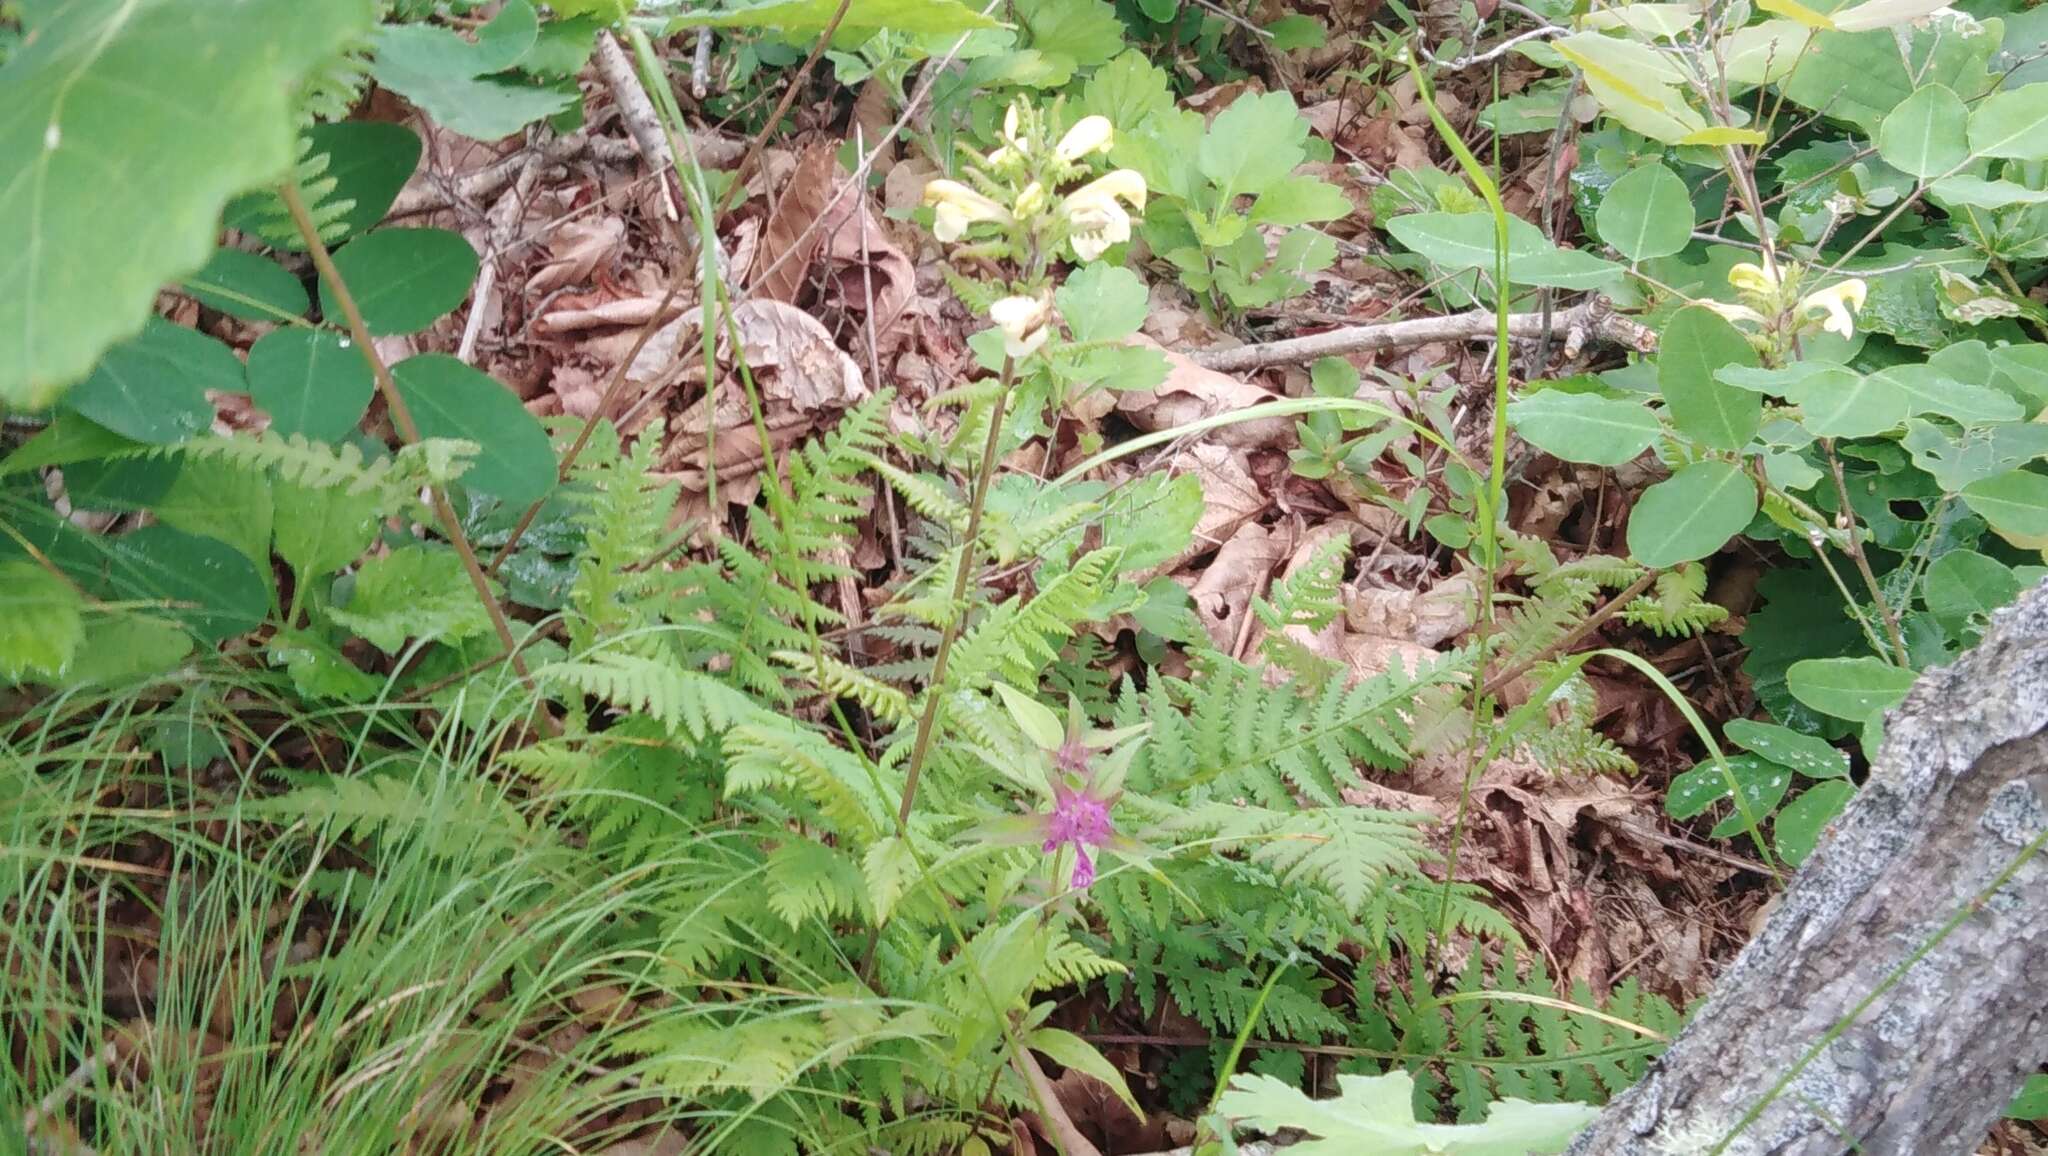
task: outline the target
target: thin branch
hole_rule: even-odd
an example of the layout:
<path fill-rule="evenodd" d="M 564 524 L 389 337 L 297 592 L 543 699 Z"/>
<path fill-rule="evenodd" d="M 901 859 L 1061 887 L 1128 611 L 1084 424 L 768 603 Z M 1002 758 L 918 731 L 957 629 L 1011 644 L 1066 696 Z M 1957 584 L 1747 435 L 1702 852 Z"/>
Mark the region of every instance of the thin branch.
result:
<path fill-rule="evenodd" d="M 356 301 L 334 262 L 294 181 L 287 181 L 279 186 L 279 194 L 290 213 L 318 271 L 324 279 L 347 322 L 351 337 L 368 363 L 401 438 L 414 445 L 423 438 L 384 358 L 379 354 Z M 522 682 L 539 700 L 539 691 L 519 650 L 505 611 L 491 590 L 490 582 L 464 532 L 459 519 L 441 486 L 429 487 L 430 502 L 443 533 L 460 558 L 468 578 L 482 600 L 500 642 Z M 535 709 L 545 731 L 558 736 L 559 728 L 543 706 Z"/>
<path fill-rule="evenodd" d="M 1263 344 L 1194 353 L 1191 358 L 1203 367 L 1229 373 L 1283 364 L 1298 364 L 1318 358 L 1381 349 L 1406 347 L 1435 342 L 1493 339 L 1499 319 L 1492 310 L 1475 310 L 1442 316 L 1359 326 Z M 1611 303 L 1596 297 L 1546 319 L 1542 312 L 1509 314 L 1507 320 L 1510 337 L 1533 339 L 1561 330 L 1567 335 L 1567 350 L 1590 337 L 1642 352 L 1653 352 L 1658 344 L 1655 332 L 1637 322 L 1613 312 Z"/>
<path fill-rule="evenodd" d="M 1030 1087 L 1056 1147 L 1066 1156 L 1102 1156 L 1101 1152 L 1079 1129 L 1064 1109 L 1056 1090 L 1028 1048 L 1018 1047 L 1013 1050 L 1013 1063 Z"/>

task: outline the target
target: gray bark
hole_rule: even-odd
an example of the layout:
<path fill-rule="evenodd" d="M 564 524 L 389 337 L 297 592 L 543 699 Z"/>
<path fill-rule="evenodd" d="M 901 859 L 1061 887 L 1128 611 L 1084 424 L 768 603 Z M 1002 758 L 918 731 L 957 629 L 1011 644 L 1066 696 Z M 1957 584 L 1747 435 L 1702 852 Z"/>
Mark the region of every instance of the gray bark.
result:
<path fill-rule="evenodd" d="M 1821 1156 L 1935 1156 L 1973 1152 L 2023 1079 L 2048 1056 L 2048 855 L 2037 854 L 2048 837 L 2048 584 L 1998 614 L 1983 645 L 1950 667 L 1926 672 L 1888 720 L 1887 737 L 1870 780 L 1794 877 L 1777 910 L 1645 1080 L 1616 1099 L 1569 1151 L 1572 1156 Z"/>

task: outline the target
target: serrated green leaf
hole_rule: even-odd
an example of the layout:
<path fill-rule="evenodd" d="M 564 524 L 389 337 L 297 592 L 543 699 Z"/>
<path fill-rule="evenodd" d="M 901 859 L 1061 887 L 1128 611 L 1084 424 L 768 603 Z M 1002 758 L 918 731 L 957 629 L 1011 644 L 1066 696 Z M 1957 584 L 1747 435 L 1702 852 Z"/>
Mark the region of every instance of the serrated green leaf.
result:
<path fill-rule="evenodd" d="M 1610 186 L 1600 204 L 1594 221 L 1599 237 L 1634 262 L 1679 253 L 1690 243 L 1694 222 L 1694 207 L 1684 182 L 1663 165 L 1654 163 L 1634 168 Z"/>
<path fill-rule="evenodd" d="M 479 268 L 478 257 L 462 235 L 443 229 L 386 228 L 367 233 L 333 253 L 334 265 L 349 290 L 370 334 L 381 336 L 411 333 L 424 329 L 466 300 Z M 346 322 L 330 286 L 323 278 L 319 287 L 323 317 L 338 327 Z"/>
<path fill-rule="evenodd" d="M 1071 274 L 1055 295 L 1056 303 L 1075 340 L 1081 342 L 1117 340 L 1137 331 L 1150 310 L 1146 285 L 1135 273 L 1124 267 L 1095 262 Z"/>
<path fill-rule="evenodd" d="M 160 521 L 193 534 L 225 541 L 242 552 L 260 571 L 269 569 L 273 510 L 270 483 L 265 474 L 213 458 L 191 458 L 183 462 L 167 493 L 151 507 Z"/>
<path fill-rule="evenodd" d="M 275 330 L 258 339 L 249 351 L 246 366 L 247 386 L 252 398 L 272 419 L 271 429 L 283 435 L 302 434 L 317 440 L 337 441 L 357 426 L 375 391 L 374 375 L 367 361 L 348 338 L 327 331 L 293 327 Z"/>
<path fill-rule="evenodd" d="M 1655 415 L 1638 400 L 1608 398 L 1589 393 L 1569 393 L 1555 389 L 1545 389 L 1510 403 L 1509 418 L 1517 433 L 1530 443 L 1563 460 L 1605 466 L 1617 466 L 1639 456 L 1654 441 L 1662 428 Z"/>
<path fill-rule="evenodd" d="M 272 486 L 276 525 L 275 546 L 278 555 L 291 565 L 301 587 L 356 560 L 374 539 L 380 519 L 378 511 L 342 488 L 317 489 L 277 480 Z"/>
<path fill-rule="evenodd" d="M 16 560 L 0 562 L 0 680 L 20 680 L 40 675 L 50 679 L 62 678 L 84 639 L 83 598 L 72 585 L 37 562 Z"/>
<path fill-rule="evenodd" d="M 1740 452 L 1761 426 L 1762 398 L 1718 379 L 1718 374 L 1729 367 L 1754 367 L 1759 364 L 1757 352 L 1734 326 L 1707 307 L 1694 305 L 1676 311 L 1661 336 L 1657 364 L 1659 385 L 1677 431 L 1712 448 Z"/>
<path fill-rule="evenodd" d="M 1631 512 L 1626 534 L 1630 555 L 1643 565 L 1662 568 L 1711 556 L 1748 525 L 1757 510 L 1756 484 L 1735 465 L 1719 461 L 1702 461 L 1684 467 L 1671 477 L 1646 489 Z"/>
<path fill-rule="evenodd" d="M 282 176 L 296 160 L 294 96 L 308 76 L 371 27 L 370 0 L 221 0 L 197 5 L 171 0 L 75 0 L 54 9 L 0 70 L 0 90 L 8 94 L 0 119 L 0 402 L 38 408 L 87 374 L 107 347 L 139 331 L 162 285 L 200 268 L 213 251 L 221 209 L 232 194 Z"/>
<path fill-rule="evenodd" d="M 461 560 L 451 548 L 418 545 L 406 547 L 365 563 L 355 573 L 346 605 L 326 611 L 336 624 L 355 633 L 387 653 L 396 654 L 411 639 L 457 642 L 488 633 L 493 628 L 490 616 L 467 575 Z"/>
<path fill-rule="evenodd" d="M 1225 200 L 1234 195 L 1260 195 L 1293 178 L 1294 169 L 1305 159 L 1304 143 L 1310 131 L 1290 94 L 1283 92 L 1242 95 L 1214 118 L 1196 156 L 1198 170 L 1226 194 Z"/>
<path fill-rule="evenodd" d="M 178 625 L 163 618 L 137 613 L 123 613 L 94 616 L 87 622 L 83 643 L 64 677 L 66 687 L 115 686 L 152 676 L 174 668 L 194 650 L 194 639 Z"/>
<path fill-rule="evenodd" d="M 555 486 L 557 464 L 546 432 L 505 385 L 447 354 L 426 354 L 410 358 L 393 367 L 393 377 L 424 438 L 466 439 L 480 446 L 480 453 L 463 478 L 464 485 L 519 507 L 537 501 Z"/>
<path fill-rule="evenodd" d="M 1792 664 L 1787 671 L 1788 686 L 1796 699 L 1822 714 L 1860 723 L 1902 701 L 1915 679 L 1914 672 L 1868 656 L 1803 660 Z"/>

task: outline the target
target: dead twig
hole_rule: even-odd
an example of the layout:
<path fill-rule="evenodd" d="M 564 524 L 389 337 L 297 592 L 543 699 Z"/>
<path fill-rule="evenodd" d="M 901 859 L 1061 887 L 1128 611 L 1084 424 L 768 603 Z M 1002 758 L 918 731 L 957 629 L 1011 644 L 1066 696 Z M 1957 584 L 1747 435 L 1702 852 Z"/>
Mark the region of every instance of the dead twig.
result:
<path fill-rule="evenodd" d="M 1189 356 L 1202 367 L 1225 372 L 1237 372 L 1275 365 L 1303 363 L 1321 357 L 1439 342 L 1493 339 L 1498 320 L 1491 310 L 1473 310 L 1455 314 L 1344 328 L 1325 333 L 1250 346 L 1195 352 Z M 1512 338 L 1536 339 L 1555 331 L 1564 332 L 1567 357 L 1573 354 L 1590 337 L 1645 353 L 1656 350 L 1656 333 L 1637 322 L 1613 312 L 1612 305 L 1598 296 L 1546 319 L 1541 312 L 1509 314 L 1508 327 Z"/>

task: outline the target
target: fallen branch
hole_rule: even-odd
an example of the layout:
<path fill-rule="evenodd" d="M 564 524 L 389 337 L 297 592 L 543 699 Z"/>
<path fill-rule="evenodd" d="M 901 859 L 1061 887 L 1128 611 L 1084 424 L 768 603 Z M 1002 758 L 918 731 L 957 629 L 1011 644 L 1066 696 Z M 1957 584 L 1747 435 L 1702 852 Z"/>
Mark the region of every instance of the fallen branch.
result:
<path fill-rule="evenodd" d="M 634 64 L 616 38 L 610 32 L 601 32 L 596 39 L 595 60 L 599 74 L 612 93 L 623 122 L 649 170 L 662 181 L 669 218 L 680 223 L 688 219 L 682 190 L 675 170 L 675 157 L 654 105 L 641 83 Z"/>
<path fill-rule="evenodd" d="M 1447 341 L 1491 340 L 1497 332 L 1497 317 L 1492 311 L 1474 310 L 1450 315 L 1344 328 L 1319 334 L 1256 345 L 1196 352 L 1190 355 L 1197 364 L 1217 371 L 1236 372 L 1283 364 L 1301 364 L 1321 357 Z M 1573 356 L 1589 337 L 1645 353 L 1656 350 L 1656 333 L 1635 321 L 1615 313 L 1607 300 L 1595 296 L 1570 309 L 1552 314 L 1547 325 L 1543 313 L 1511 313 L 1508 318 L 1510 337 L 1536 339 L 1547 333 L 1564 333 L 1567 356 Z"/>

